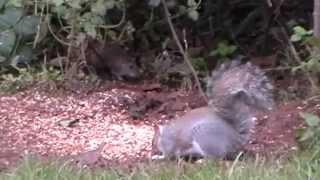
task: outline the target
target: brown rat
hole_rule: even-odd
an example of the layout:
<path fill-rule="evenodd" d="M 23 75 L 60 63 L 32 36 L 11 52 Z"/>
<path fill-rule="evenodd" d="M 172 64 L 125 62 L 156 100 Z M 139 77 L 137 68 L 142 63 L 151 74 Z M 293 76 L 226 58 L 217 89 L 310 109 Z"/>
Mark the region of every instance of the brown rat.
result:
<path fill-rule="evenodd" d="M 94 68 L 98 75 L 102 77 L 106 77 L 118 80 L 136 80 L 140 75 L 139 69 L 134 59 L 129 55 L 127 51 L 118 44 L 114 43 L 102 43 L 97 40 L 89 39 L 88 42 L 88 51 L 86 59 L 88 65 Z"/>

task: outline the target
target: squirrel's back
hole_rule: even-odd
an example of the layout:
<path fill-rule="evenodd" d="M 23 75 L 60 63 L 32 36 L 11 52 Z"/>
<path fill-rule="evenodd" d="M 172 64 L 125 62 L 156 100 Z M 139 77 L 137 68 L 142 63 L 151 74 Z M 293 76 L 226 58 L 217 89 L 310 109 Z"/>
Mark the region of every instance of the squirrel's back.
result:
<path fill-rule="evenodd" d="M 159 126 L 154 137 L 153 144 L 153 149 L 161 153 L 166 157 L 193 156 L 220 158 L 225 158 L 232 155 L 240 150 L 243 145 L 247 143 L 253 124 L 252 119 L 255 110 L 272 108 L 273 104 L 272 87 L 264 73 L 257 67 L 250 63 L 242 64 L 237 59 L 229 63 L 225 63 L 217 70 L 213 72 L 208 82 L 208 92 L 209 102 L 208 106 L 192 110 L 176 120 L 166 125 Z"/>

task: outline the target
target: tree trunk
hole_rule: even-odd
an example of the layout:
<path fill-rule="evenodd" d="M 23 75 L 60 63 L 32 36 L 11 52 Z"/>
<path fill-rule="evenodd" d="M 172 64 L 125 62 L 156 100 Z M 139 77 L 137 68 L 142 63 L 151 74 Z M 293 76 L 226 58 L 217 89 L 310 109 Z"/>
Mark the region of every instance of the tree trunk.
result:
<path fill-rule="evenodd" d="M 313 26 L 314 36 L 318 38 L 320 38 L 320 0 L 314 0 L 314 4 L 313 17 L 314 21 L 313 19 Z"/>

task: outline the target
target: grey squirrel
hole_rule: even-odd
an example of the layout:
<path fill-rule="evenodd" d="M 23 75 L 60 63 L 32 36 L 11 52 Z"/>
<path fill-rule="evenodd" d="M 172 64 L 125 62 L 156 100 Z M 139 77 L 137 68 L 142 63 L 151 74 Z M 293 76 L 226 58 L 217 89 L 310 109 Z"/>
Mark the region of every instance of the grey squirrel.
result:
<path fill-rule="evenodd" d="M 186 157 L 197 158 L 222 159 L 232 159 L 241 151 L 243 147 L 249 140 L 250 132 L 253 127 L 253 119 L 255 110 L 261 110 L 272 109 L 274 104 L 272 91 L 273 87 L 262 70 L 249 62 L 241 65 L 240 60 L 234 60 L 221 65 L 219 69 L 213 72 L 207 83 L 207 92 L 209 101 L 207 106 L 194 109 L 179 118 L 168 124 L 156 127 L 155 134 L 153 139 L 151 157 L 152 159 L 175 158 L 182 158 Z"/>

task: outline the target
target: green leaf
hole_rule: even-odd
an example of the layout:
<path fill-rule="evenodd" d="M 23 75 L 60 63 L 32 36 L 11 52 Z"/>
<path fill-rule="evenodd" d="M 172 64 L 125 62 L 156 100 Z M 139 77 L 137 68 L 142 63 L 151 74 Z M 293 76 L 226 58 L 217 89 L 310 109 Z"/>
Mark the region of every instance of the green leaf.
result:
<path fill-rule="evenodd" d="M 68 3 L 72 8 L 77 9 L 81 9 L 81 0 L 69 0 Z"/>
<path fill-rule="evenodd" d="M 190 7 L 194 7 L 198 4 L 197 3 L 195 0 L 188 0 L 187 3 L 188 6 Z"/>
<path fill-rule="evenodd" d="M 22 18 L 16 26 L 14 26 L 15 32 L 22 37 L 26 39 L 32 39 L 37 32 L 37 31 L 39 27 L 40 21 L 40 17 L 36 16 L 26 16 Z"/>
<path fill-rule="evenodd" d="M 293 34 L 290 39 L 292 42 L 296 42 L 301 41 L 302 37 L 301 36 L 297 34 Z"/>
<path fill-rule="evenodd" d="M 220 43 L 219 41 L 217 48 L 209 53 L 209 56 L 213 56 L 218 55 L 222 57 L 226 57 L 234 53 L 237 49 L 238 48 L 234 45 L 229 45 L 227 41 L 221 41 Z"/>
<path fill-rule="evenodd" d="M 178 11 L 181 15 L 182 14 L 186 13 L 188 8 L 186 6 L 180 5 L 178 7 Z"/>
<path fill-rule="evenodd" d="M 58 13 L 57 14 L 58 17 L 63 19 L 66 20 L 67 20 L 67 16 L 68 12 L 70 13 L 70 11 L 68 11 L 67 7 L 65 6 L 56 6 L 58 7 L 54 7 L 52 8 L 52 12 Z"/>
<path fill-rule="evenodd" d="M 7 30 L 7 31 L 0 32 L 0 55 L 8 58 L 10 55 L 13 49 L 15 44 L 16 36 L 14 32 L 12 31 Z"/>
<path fill-rule="evenodd" d="M 297 42 L 302 40 L 303 39 L 304 39 L 313 34 L 313 31 L 311 30 L 307 31 L 306 29 L 300 26 L 297 26 L 293 28 L 294 33 L 291 37 L 290 40 L 293 42 Z"/>
<path fill-rule="evenodd" d="M 192 10 L 188 12 L 188 13 L 189 19 L 190 17 L 193 21 L 197 21 L 199 17 L 199 15 L 198 11 L 194 10 Z"/>
<path fill-rule="evenodd" d="M 313 114 L 309 113 L 300 112 L 299 114 L 301 118 L 302 117 L 305 120 L 308 126 L 312 127 L 316 127 L 320 125 L 320 118 L 317 116 Z"/>
<path fill-rule="evenodd" d="M 106 11 L 107 8 L 106 3 L 104 0 L 99 0 L 91 6 L 91 12 L 93 12 L 94 13 L 102 16 L 105 15 Z M 110 2 L 108 1 L 106 2 L 108 2 L 108 6 L 114 7 L 114 1 L 111 0 Z"/>
<path fill-rule="evenodd" d="M 4 14 L 0 14 L 0 31 L 2 31 L 12 27 L 17 24 L 20 19 L 23 15 L 23 10 L 19 8 L 15 8 L 12 7 L 8 8 L 2 13 Z"/>
<path fill-rule="evenodd" d="M 313 34 L 313 30 L 310 30 L 306 32 L 306 35 L 312 35 Z"/>
<path fill-rule="evenodd" d="M 106 7 L 106 9 L 113 9 L 115 7 L 116 3 L 114 0 L 108 0 L 105 2 L 106 1 L 103 2 Z M 118 1 L 117 3 L 119 3 Z"/>
<path fill-rule="evenodd" d="M 307 34 L 307 32 L 304 28 L 300 26 L 297 26 L 293 28 L 295 34 L 297 34 L 302 36 Z"/>
<path fill-rule="evenodd" d="M 93 36 L 91 37 L 96 37 L 97 33 L 96 30 L 96 26 L 89 22 L 87 22 L 83 24 L 83 27 L 85 32 L 89 34 L 87 35 Z"/>
<path fill-rule="evenodd" d="M 8 1 L 8 4 L 6 5 L 10 6 L 19 7 L 23 7 L 24 6 L 23 1 L 25 0 L 12 0 Z"/>
<path fill-rule="evenodd" d="M 224 56 L 228 55 L 228 47 L 226 43 L 222 42 L 218 44 L 218 51 L 221 56 Z"/>

